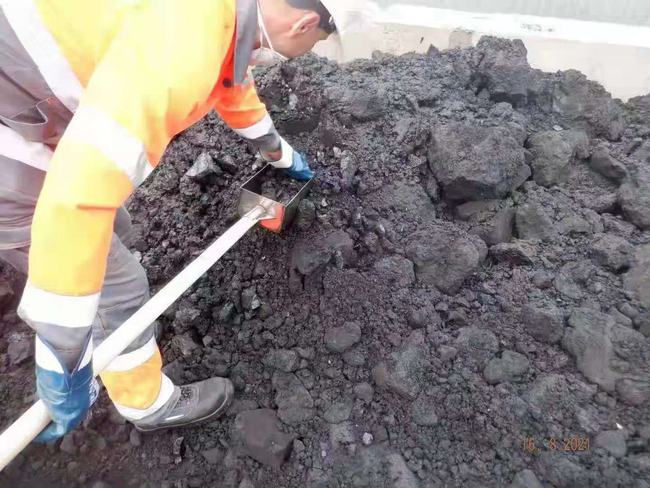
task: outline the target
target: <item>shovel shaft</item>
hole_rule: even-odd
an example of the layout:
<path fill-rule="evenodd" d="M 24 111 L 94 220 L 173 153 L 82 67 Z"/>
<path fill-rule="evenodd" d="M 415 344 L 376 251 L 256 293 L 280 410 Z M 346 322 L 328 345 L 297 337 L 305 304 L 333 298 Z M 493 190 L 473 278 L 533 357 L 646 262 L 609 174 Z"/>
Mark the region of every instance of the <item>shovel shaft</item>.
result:
<path fill-rule="evenodd" d="M 230 228 L 176 276 L 160 290 L 113 333 L 98 346 L 93 355 L 94 374 L 98 375 L 119 355 L 216 262 L 250 229 L 261 219 L 265 217 L 266 210 L 260 206 L 252 209 Z M 23 414 L 0 435 L 0 470 L 4 469 L 50 422 L 49 414 L 43 402 L 39 400 Z"/>

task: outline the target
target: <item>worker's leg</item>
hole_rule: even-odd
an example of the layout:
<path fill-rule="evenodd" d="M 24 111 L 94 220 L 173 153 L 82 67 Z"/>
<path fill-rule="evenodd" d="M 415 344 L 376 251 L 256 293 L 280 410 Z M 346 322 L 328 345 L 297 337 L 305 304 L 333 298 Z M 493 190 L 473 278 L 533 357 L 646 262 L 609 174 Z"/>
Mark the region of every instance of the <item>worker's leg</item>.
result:
<path fill-rule="evenodd" d="M 0 249 L 0 260 L 10 265 L 15 269 L 21 273 L 26 275 L 28 268 L 28 248 L 24 248 L 22 249 Z"/>
<path fill-rule="evenodd" d="M 23 274 L 27 274 L 29 243 L 30 243 L 31 223 L 37 200 L 41 190 L 45 176 L 45 172 L 4 155 L 0 154 L 0 259 L 10 265 Z M 10 131 L 3 126 L 0 130 L 0 151 L 7 148 L 3 144 L 2 131 Z M 29 143 L 29 147 L 39 146 L 34 143 Z"/>
<path fill-rule="evenodd" d="M 222 378 L 213 378 L 187 386 L 175 386 L 161 371 L 162 359 L 154 337 L 153 324 L 131 344 L 128 349 L 117 357 L 101 375 L 109 395 L 120 413 L 142 430 L 155 430 L 161 428 L 189 424 L 209 418 L 215 418 L 226 410 L 233 396 L 233 388 L 231 382 Z M 114 235 L 109 254 L 105 279 L 101 295 L 98 316 L 92 333 L 96 345 L 117 329 L 149 299 L 149 287 L 145 272 L 141 265 L 122 243 L 118 236 Z M 128 226 L 116 225 L 116 229 L 128 230 Z"/>
<path fill-rule="evenodd" d="M 193 423 L 208 418 L 214 418 L 224 412 L 233 397 L 232 383 L 222 378 L 214 378 L 183 387 L 175 386 L 161 372 L 161 357 L 153 335 L 153 327 L 149 327 L 128 349 L 112 362 L 102 378 L 110 396 L 121 413 L 144 431 Z M 123 244 L 121 238 L 128 239 L 131 232 L 130 217 L 124 209 L 119 209 L 116 214 L 113 239 L 108 259 L 106 274 L 99 305 L 98 315 L 93 326 L 93 338 L 96 344 L 102 341 L 149 299 L 148 283 L 144 269 Z M 0 144 L 0 241 L 0 257 L 26 275 L 31 229 L 31 221 L 44 178 L 45 172 L 1 154 L 2 149 L 8 147 Z M 49 341 L 65 349 L 66 339 L 50 333 Z M 46 148 L 25 142 L 24 149 L 42 149 L 46 157 Z M 2 139 L 4 126 L 0 126 L 0 143 Z M 48 164 L 43 156 L 43 165 Z"/>
<path fill-rule="evenodd" d="M 128 419 L 135 420 L 142 418 L 156 411 L 170 399 L 174 389 L 173 384 L 161 371 L 162 361 L 155 340 L 152 325 L 117 358 L 113 361 L 101 376 L 102 380 L 118 410 Z M 114 234 L 108 258 L 107 269 L 101 295 L 98 314 L 93 330 L 93 337 L 96 346 L 118 328 L 149 299 L 149 286 L 145 271 L 137 260 L 123 244 L 117 234 Z M 124 211 L 116 218 L 116 229 L 123 235 L 128 232 L 129 224 L 119 220 L 129 216 Z"/>

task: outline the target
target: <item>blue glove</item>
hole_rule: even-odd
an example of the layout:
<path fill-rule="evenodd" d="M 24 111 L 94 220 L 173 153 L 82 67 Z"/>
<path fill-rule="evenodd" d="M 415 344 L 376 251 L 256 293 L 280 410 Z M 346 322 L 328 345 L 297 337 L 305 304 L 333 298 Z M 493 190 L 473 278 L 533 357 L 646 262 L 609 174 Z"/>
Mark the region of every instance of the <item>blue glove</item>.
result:
<path fill-rule="evenodd" d="M 35 442 L 50 442 L 65 435 L 83 421 L 90 407 L 97 398 L 98 390 L 97 384 L 94 378 L 91 357 L 92 352 L 91 337 L 89 336 L 76 367 L 69 373 L 56 352 L 46 341 L 38 337 L 36 360 L 36 379 L 38 396 L 45 404 L 53 421 L 36 437 Z"/>
<path fill-rule="evenodd" d="M 289 177 L 301 181 L 305 181 L 310 179 L 314 177 L 314 172 L 310 168 L 306 157 L 295 150 L 293 153 L 292 164 L 290 167 L 285 169 L 285 174 Z"/>

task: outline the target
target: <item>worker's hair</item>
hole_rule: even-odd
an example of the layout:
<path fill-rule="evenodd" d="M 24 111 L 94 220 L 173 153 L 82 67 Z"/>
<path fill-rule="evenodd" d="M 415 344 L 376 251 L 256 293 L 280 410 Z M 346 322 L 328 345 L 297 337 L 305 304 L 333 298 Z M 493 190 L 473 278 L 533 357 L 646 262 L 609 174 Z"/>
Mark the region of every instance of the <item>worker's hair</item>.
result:
<path fill-rule="evenodd" d="M 314 11 L 319 14 L 320 18 L 319 27 L 329 34 L 330 34 L 336 31 L 336 26 L 329 11 L 325 7 L 320 0 L 286 0 L 288 4 L 295 8 Z"/>

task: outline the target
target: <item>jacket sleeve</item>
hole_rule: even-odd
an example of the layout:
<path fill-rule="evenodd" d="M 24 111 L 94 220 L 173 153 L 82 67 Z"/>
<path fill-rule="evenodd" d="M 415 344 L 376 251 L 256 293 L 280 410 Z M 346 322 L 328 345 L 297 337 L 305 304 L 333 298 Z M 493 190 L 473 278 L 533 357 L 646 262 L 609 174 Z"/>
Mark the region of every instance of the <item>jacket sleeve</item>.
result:
<path fill-rule="evenodd" d="M 245 139 L 257 150 L 263 152 L 271 152 L 282 150 L 281 160 L 272 162 L 275 167 L 291 167 L 291 156 L 293 151 L 286 141 L 279 135 L 265 106 L 259 98 L 252 77 L 249 75 L 244 84 L 233 86 L 224 90 L 222 95 L 215 104 L 215 109 L 226 123 L 238 134 Z"/>
<path fill-rule="evenodd" d="M 230 13 L 225 2 L 198 0 L 196 8 L 187 8 L 184 2 L 162 0 L 145 4 L 130 12 L 91 76 L 77 110 L 54 154 L 35 212 L 33 221 L 28 280 L 19 309 L 21 316 L 44 338 L 59 350 L 75 351 L 87 337 L 96 314 L 112 235 L 115 212 L 154 168 L 171 138 L 193 120 L 204 114 L 193 113 L 200 102 L 207 100 L 218 75 L 211 67 L 223 61 L 233 33 L 222 19 Z"/>

